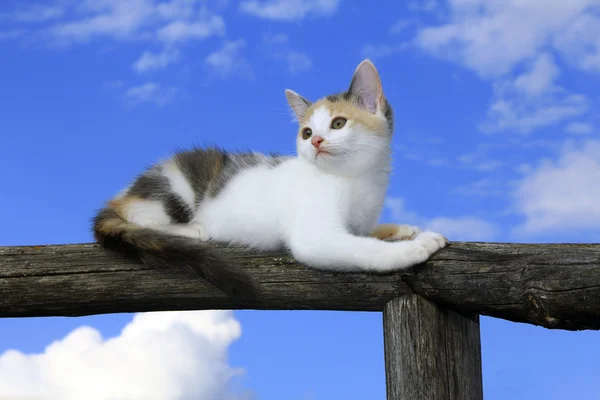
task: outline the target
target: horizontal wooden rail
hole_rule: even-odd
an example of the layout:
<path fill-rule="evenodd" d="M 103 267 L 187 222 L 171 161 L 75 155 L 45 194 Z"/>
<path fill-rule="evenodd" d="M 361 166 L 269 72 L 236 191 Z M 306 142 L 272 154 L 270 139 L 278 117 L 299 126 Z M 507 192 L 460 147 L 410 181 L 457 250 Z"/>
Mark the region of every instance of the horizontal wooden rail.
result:
<path fill-rule="evenodd" d="M 258 253 L 235 247 L 220 247 L 239 261 L 241 267 L 255 278 L 264 292 L 259 302 L 247 303 L 232 299 L 203 281 L 178 271 L 152 270 L 102 251 L 94 244 L 0 247 L 0 317 L 75 316 L 105 313 L 198 309 L 270 309 L 382 311 L 386 303 L 395 298 L 414 293 L 449 308 L 552 328 L 572 330 L 600 329 L 600 244 L 523 244 L 454 242 L 425 264 L 408 271 L 383 275 L 336 273 L 318 271 L 301 266 L 291 256 L 281 253 Z"/>

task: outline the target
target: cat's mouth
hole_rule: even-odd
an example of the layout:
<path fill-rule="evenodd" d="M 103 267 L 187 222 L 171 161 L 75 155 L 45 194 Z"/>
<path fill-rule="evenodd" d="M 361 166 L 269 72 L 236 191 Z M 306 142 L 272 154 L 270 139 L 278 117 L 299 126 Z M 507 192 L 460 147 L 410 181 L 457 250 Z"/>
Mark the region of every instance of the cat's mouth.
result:
<path fill-rule="evenodd" d="M 320 156 L 331 155 L 332 153 L 326 150 L 318 150 L 315 156 L 315 158 L 319 157 Z"/>

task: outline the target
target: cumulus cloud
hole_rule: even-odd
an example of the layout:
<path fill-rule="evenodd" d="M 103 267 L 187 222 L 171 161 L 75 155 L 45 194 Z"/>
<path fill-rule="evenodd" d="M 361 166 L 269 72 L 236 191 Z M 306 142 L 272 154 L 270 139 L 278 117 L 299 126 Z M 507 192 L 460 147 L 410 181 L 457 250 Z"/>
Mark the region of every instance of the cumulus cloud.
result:
<path fill-rule="evenodd" d="M 263 43 L 266 47 L 267 53 L 269 57 L 277 61 L 283 61 L 287 66 L 287 70 L 292 76 L 310 70 L 312 67 L 312 59 L 305 53 L 293 49 L 290 45 L 288 36 L 281 33 L 273 35 L 265 35 L 263 38 Z"/>
<path fill-rule="evenodd" d="M 499 76 L 511 71 L 520 62 L 534 58 L 542 49 L 553 45 L 553 40 L 565 34 L 574 21 L 590 14 L 591 8 L 599 6 L 595 0 L 564 1 L 560 0 L 535 0 L 529 1 L 509 0 L 500 2 L 483 0 L 448 0 L 450 22 L 436 26 L 424 27 L 417 36 L 416 42 L 420 47 L 431 54 L 458 62 L 471 68 L 484 77 Z"/>
<path fill-rule="evenodd" d="M 573 93 L 555 84 L 560 75 L 560 69 L 553 54 L 557 54 L 567 62 L 585 71 L 600 70 L 600 19 L 597 15 L 600 10 L 600 3 L 595 0 L 564 1 L 560 0 L 502 1 L 468 0 L 447 0 L 447 16 L 442 23 L 421 27 L 416 34 L 412 43 L 426 53 L 467 67 L 484 79 L 493 81 L 494 97 L 489 106 L 486 119 L 479 127 L 485 132 L 513 131 L 525 133 L 573 119 L 587 112 L 587 98 L 581 94 Z M 519 73 L 524 68 L 528 71 Z"/>
<path fill-rule="evenodd" d="M 242 12 L 262 18 L 273 20 L 299 20 L 311 15 L 324 17 L 333 15 L 337 10 L 341 0 L 267 0 L 261 1 L 253 0 L 241 1 L 239 8 Z"/>
<path fill-rule="evenodd" d="M 216 35 L 220 36 L 224 34 L 225 28 L 224 20 L 220 16 L 214 15 L 203 20 L 189 21 L 183 21 L 179 20 L 171 22 L 167 25 L 159 29 L 156 36 L 162 41 L 172 43 L 185 41 L 191 39 L 201 39 Z"/>
<path fill-rule="evenodd" d="M 388 197 L 385 202 L 385 206 L 390 210 L 393 220 L 400 224 L 411 224 L 419 226 L 424 229 L 436 231 L 446 236 L 449 240 L 458 241 L 487 241 L 495 239 L 498 235 L 499 231 L 495 225 L 482 219 L 471 216 L 458 216 L 454 217 L 440 216 L 432 218 L 422 216 L 412 211 L 406 209 L 404 199 L 399 197 Z"/>
<path fill-rule="evenodd" d="M 588 108 L 588 102 L 586 97 L 580 94 L 573 94 L 555 84 L 554 80 L 559 76 L 559 70 L 550 54 L 542 53 L 531 63 L 528 70 L 513 79 L 509 78 L 497 81 L 494 85 L 494 98 L 487 112 L 487 120 L 480 125 L 481 130 L 489 133 L 509 130 L 520 133 L 529 133 L 539 128 L 549 126 L 584 114 Z"/>
<path fill-rule="evenodd" d="M 232 368 L 228 363 L 228 347 L 241 336 L 241 326 L 230 311 L 188 311 L 184 312 L 162 312 L 137 314 L 118 336 L 113 338 L 103 338 L 97 330 L 87 326 L 77 328 L 65 337 L 48 345 L 42 354 L 26 354 L 12 349 L 0 355 L 0 398 L 7 399 L 64 400 L 107 400 L 111 399 L 146 400 L 184 400 L 209 399 L 230 400 L 248 398 L 235 393 L 231 387 L 232 379 L 244 372 L 240 369 Z"/>
<path fill-rule="evenodd" d="M 562 150 L 558 160 L 544 160 L 537 166 L 528 171 L 525 177 L 520 181 L 514 194 L 517 210 L 525 219 L 524 223 L 514 231 L 519 234 L 530 235 L 552 232 L 559 233 L 568 230 L 598 230 L 600 222 L 600 140 L 590 139 L 579 145 L 568 143 Z"/>
<path fill-rule="evenodd" d="M 587 12 L 582 12 L 556 37 L 555 42 L 556 46 L 562 54 L 566 56 L 568 60 L 578 67 L 585 71 L 596 72 L 600 72 L 600 19 L 598 12 L 599 5 L 597 1 L 585 1 L 588 5 Z"/>
<path fill-rule="evenodd" d="M 582 122 L 572 122 L 566 126 L 565 130 L 567 133 L 581 135 L 585 135 L 594 132 L 594 128 L 591 124 Z"/>
<path fill-rule="evenodd" d="M 136 105 L 140 103 L 152 103 L 159 107 L 163 106 L 172 101 L 176 93 L 176 89 L 172 87 L 166 87 L 154 82 L 147 82 L 147 83 L 129 88 L 124 94 L 126 100 L 131 104 Z"/>
<path fill-rule="evenodd" d="M 166 49 L 159 53 L 155 53 L 150 51 L 144 51 L 140 57 L 136 60 L 132 66 L 135 71 L 140 72 L 144 72 L 154 70 L 164 69 L 169 65 L 175 62 L 179 59 L 179 51 L 175 49 Z"/>
<path fill-rule="evenodd" d="M 221 48 L 211 53 L 206 57 L 205 62 L 215 76 L 224 79 L 233 75 L 237 75 L 242 77 L 249 78 L 253 78 L 253 71 L 248 61 L 242 56 L 241 51 L 246 46 L 246 42 L 242 37 L 241 39 L 230 41 L 226 41 Z"/>
<path fill-rule="evenodd" d="M 0 20 L 11 20 L 16 22 L 31 23 L 35 23 L 47 21 L 61 17 L 64 13 L 64 9 L 57 5 L 49 5 L 33 4 L 35 5 L 18 6 L 13 12 L 5 13 L 0 13 Z"/>
<path fill-rule="evenodd" d="M 96 37 L 109 37 L 116 40 L 158 40 L 162 42 L 178 42 L 194 39 L 203 39 L 207 37 L 224 34 L 224 22 L 222 18 L 196 6 L 194 1 L 183 1 L 173 0 L 169 2 L 156 2 L 152 0 L 132 0 L 128 1 L 112 0 L 104 0 L 100 2 L 85 2 L 81 4 L 80 9 L 82 15 L 55 24 L 49 28 L 51 34 L 63 44 L 68 44 L 88 41 Z"/>

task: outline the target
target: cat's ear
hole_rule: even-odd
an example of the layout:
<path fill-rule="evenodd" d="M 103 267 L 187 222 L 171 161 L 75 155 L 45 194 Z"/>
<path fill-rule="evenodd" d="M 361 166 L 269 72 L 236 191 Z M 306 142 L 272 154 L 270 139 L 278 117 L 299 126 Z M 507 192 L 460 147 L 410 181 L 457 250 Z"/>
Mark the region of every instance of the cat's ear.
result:
<path fill-rule="evenodd" d="M 311 102 L 292 90 L 286 89 L 285 92 L 287 100 L 296 117 L 299 122 L 303 121 L 306 114 L 307 109 L 309 108 L 312 103 Z"/>
<path fill-rule="evenodd" d="M 355 71 L 348 91 L 351 95 L 358 100 L 360 106 L 372 113 L 376 112 L 377 108 L 383 109 L 385 102 L 381 81 L 378 72 L 373 63 L 369 60 L 365 58 L 358 66 Z"/>

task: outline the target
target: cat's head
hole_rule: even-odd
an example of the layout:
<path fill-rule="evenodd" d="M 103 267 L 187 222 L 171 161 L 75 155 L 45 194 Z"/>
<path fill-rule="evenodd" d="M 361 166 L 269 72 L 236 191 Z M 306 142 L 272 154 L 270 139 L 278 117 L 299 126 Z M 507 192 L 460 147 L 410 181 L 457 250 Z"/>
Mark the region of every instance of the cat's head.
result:
<path fill-rule="evenodd" d="M 297 139 L 297 151 L 299 156 L 327 171 L 342 174 L 361 174 L 378 165 L 385 164 L 389 157 L 393 126 L 393 116 L 392 109 L 384 95 L 380 78 L 375 66 L 367 59 L 357 66 L 347 91 L 325 97 L 313 103 L 291 90 L 286 90 L 286 97 L 299 123 L 299 129 Z"/>

